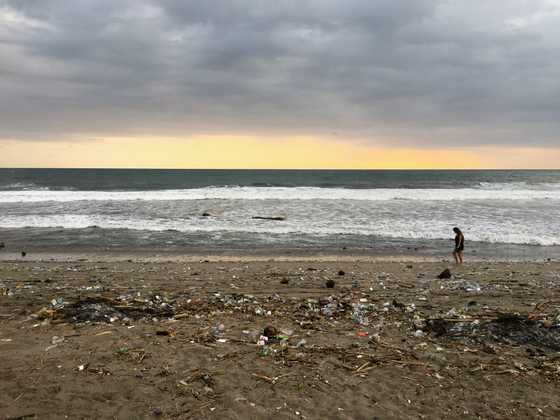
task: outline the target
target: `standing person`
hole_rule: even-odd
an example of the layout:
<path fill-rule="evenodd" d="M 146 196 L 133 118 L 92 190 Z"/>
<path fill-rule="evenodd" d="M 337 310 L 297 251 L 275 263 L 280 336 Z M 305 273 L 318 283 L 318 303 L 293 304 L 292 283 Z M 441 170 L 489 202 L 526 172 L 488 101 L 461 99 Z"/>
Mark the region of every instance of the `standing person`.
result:
<path fill-rule="evenodd" d="M 457 264 L 462 264 L 463 262 L 464 240 L 465 242 L 464 236 L 460 229 L 458 227 L 454 227 L 452 231 L 456 234 L 455 239 L 455 247 L 453 253 L 453 255 Z"/>

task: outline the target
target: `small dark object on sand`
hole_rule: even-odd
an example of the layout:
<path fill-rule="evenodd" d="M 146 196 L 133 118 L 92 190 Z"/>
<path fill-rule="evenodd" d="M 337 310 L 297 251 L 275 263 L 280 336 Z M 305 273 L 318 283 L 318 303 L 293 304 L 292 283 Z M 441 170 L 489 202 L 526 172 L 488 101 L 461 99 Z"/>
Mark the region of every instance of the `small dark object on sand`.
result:
<path fill-rule="evenodd" d="M 264 328 L 263 335 L 269 338 L 270 339 L 276 338 L 278 334 L 278 330 L 274 327 L 272 326 L 268 326 Z"/>
<path fill-rule="evenodd" d="M 25 257 L 27 255 L 25 251 L 22 251 L 21 254 L 22 257 Z"/>
<path fill-rule="evenodd" d="M 334 280 L 330 279 L 328 280 L 327 280 L 325 284 L 327 288 L 334 288 L 336 283 L 335 282 Z"/>
<path fill-rule="evenodd" d="M 344 276 L 346 274 L 343 270 L 339 270 L 341 271 L 338 271 L 338 275 L 340 276 Z"/>
<path fill-rule="evenodd" d="M 34 413 L 30 413 L 32 414 L 25 414 L 17 416 L 11 417 L 5 417 L 6 420 L 23 420 L 27 419 L 36 418 L 36 414 Z"/>
<path fill-rule="evenodd" d="M 399 302 L 395 299 L 393 299 L 392 302 L 393 307 L 400 309 L 405 309 L 406 305 L 402 304 L 404 303 Z"/>
<path fill-rule="evenodd" d="M 156 330 L 156 335 L 159 336 L 171 336 L 171 333 L 169 331 L 165 330 L 158 330 L 157 332 Z"/>
<path fill-rule="evenodd" d="M 208 212 L 203 212 L 201 216 L 204 217 L 209 217 L 212 215 Z"/>
<path fill-rule="evenodd" d="M 281 221 L 285 221 L 286 219 L 285 217 L 279 216 L 268 217 L 262 216 L 253 216 L 252 219 L 261 220 Z"/>
<path fill-rule="evenodd" d="M 282 284 L 287 284 L 289 283 L 289 279 L 287 278 L 282 278 L 280 282 Z"/>
<path fill-rule="evenodd" d="M 440 273 L 437 277 L 439 279 L 450 279 L 452 275 L 450 270 L 448 269 L 446 269 Z"/>

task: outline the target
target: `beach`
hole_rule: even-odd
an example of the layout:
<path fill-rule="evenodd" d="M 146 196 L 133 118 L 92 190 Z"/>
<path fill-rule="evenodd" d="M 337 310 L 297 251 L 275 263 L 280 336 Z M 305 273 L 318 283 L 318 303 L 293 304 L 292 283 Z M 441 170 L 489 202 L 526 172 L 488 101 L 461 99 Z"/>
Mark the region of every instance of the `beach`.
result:
<path fill-rule="evenodd" d="M 13 170 L 0 170 L 0 335 L 0 419 L 110 418 L 337 419 L 559 418 L 558 399 L 560 364 L 560 224 L 560 171 L 303 171 Z M 461 227 L 466 239 L 466 264 L 457 268 L 452 259 L 454 225 Z M 437 278 L 446 269 L 450 270 L 448 278 Z"/>
<path fill-rule="evenodd" d="M 559 418 L 560 408 L 557 400 L 560 365 L 560 263 L 556 260 L 468 259 L 462 267 L 455 267 L 447 257 L 375 257 L 362 254 L 278 255 L 267 253 L 206 254 L 72 253 L 65 251 L 22 256 L 3 252 L 0 267 L 0 412 L 4 418 L 232 418 L 340 419 L 469 418 Z M 449 279 L 436 278 L 446 267 L 452 271 Z"/>

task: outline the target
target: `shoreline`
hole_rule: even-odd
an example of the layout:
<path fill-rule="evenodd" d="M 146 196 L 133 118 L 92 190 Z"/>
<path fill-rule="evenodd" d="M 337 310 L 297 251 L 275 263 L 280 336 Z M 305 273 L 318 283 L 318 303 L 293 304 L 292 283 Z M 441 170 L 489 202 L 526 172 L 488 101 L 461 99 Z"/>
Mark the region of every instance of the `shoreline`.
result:
<path fill-rule="evenodd" d="M 249 252 L 241 250 L 218 251 L 210 250 L 198 252 L 156 251 L 74 251 L 59 250 L 55 251 L 33 251 L 22 257 L 20 253 L 8 252 L 0 252 L 0 261 L 13 263 L 40 262 L 130 262 L 138 263 L 191 262 L 266 262 L 274 261 L 281 262 L 341 262 L 370 263 L 381 262 L 440 263 L 455 266 L 452 256 L 440 255 L 386 254 L 343 252 L 338 253 L 307 250 L 279 251 L 263 250 L 259 252 Z M 465 267 L 472 263 L 520 263 L 525 262 L 542 263 L 559 262 L 560 258 L 542 257 L 534 256 L 513 258 L 509 256 L 482 256 L 465 254 Z"/>

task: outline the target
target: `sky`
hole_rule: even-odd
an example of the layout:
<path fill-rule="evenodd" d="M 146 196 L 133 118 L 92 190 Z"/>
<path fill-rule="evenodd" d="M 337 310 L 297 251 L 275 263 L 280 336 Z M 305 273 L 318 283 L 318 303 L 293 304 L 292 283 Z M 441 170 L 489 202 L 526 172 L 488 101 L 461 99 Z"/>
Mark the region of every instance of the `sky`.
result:
<path fill-rule="evenodd" d="M 193 168 L 560 168 L 560 0 L 211 0 L 0 0 L 0 167 L 136 167 Z"/>

